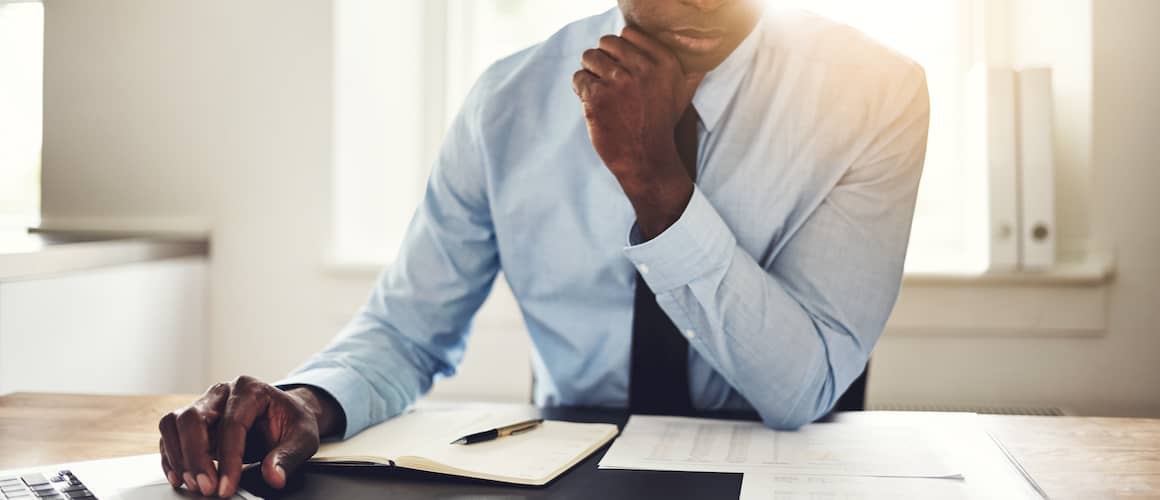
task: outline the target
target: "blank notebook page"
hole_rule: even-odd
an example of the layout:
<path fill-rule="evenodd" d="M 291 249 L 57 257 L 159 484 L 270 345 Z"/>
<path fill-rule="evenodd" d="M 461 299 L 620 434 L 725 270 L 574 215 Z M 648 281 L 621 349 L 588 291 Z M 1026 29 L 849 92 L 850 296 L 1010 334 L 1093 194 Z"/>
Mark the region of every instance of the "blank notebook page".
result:
<path fill-rule="evenodd" d="M 494 476 L 501 476 L 533 480 L 553 476 L 572 463 L 587 456 L 592 449 L 604 443 L 617 432 L 616 426 L 611 424 L 588 424 L 554 421 L 545 421 L 541 426 L 525 433 L 470 445 L 447 445 L 430 447 L 422 452 L 421 457 L 452 468 Z"/>
<path fill-rule="evenodd" d="M 534 482 L 553 476 L 606 442 L 617 433 L 617 426 L 610 424 L 590 424 L 550 421 L 524 433 L 469 445 L 450 445 L 452 441 L 468 434 L 514 423 L 529 418 L 528 413 L 451 410 L 420 410 L 408 413 L 367 429 L 346 441 L 323 444 L 312 460 L 320 462 L 391 462 L 408 468 L 422 464 L 426 470 L 437 470 L 465 475 L 518 479 Z"/>
<path fill-rule="evenodd" d="M 318 461 L 338 460 L 349 461 L 362 458 L 372 462 L 384 459 L 394 459 L 400 456 L 422 454 L 422 450 L 440 447 L 466 434 L 512 423 L 520 418 L 490 412 L 442 410 L 422 410 L 407 413 L 366 429 L 348 440 L 323 444 L 313 460 Z"/>

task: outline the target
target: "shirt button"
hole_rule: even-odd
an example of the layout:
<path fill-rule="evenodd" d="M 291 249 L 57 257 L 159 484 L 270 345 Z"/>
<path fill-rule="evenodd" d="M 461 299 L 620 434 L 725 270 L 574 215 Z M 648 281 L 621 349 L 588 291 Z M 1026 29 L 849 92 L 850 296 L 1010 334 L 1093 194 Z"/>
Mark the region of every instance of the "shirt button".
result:
<path fill-rule="evenodd" d="M 639 272 L 643 275 L 648 274 L 649 270 L 649 267 L 645 264 L 641 263 L 643 264 L 638 264 L 637 268 Z"/>
<path fill-rule="evenodd" d="M 695 337 L 695 333 L 694 331 L 690 329 L 686 329 L 685 331 L 684 329 L 683 335 L 687 338 L 685 339 L 691 340 Z"/>

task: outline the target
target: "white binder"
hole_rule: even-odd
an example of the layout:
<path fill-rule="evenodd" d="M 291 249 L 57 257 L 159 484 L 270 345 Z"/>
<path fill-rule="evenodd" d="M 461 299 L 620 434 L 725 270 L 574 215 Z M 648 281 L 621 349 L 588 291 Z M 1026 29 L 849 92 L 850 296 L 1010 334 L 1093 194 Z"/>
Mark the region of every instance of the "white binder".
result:
<path fill-rule="evenodd" d="M 1054 197 L 1053 106 L 1052 71 L 1048 68 L 1028 68 L 1017 71 L 1016 78 L 1017 113 L 1019 155 L 1018 162 L 1021 214 L 1020 246 L 1021 250 L 1021 267 L 1026 270 L 1046 270 L 1054 266 L 1056 254 L 1056 234 Z"/>
<path fill-rule="evenodd" d="M 1019 264 L 1019 240 L 1017 184 L 1014 71 L 1009 68 L 977 66 L 971 72 L 968 88 L 966 147 L 968 191 L 966 199 L 967 248 L 971 267 L 980 270 L 1003 271 L 1016 269 Z"/>

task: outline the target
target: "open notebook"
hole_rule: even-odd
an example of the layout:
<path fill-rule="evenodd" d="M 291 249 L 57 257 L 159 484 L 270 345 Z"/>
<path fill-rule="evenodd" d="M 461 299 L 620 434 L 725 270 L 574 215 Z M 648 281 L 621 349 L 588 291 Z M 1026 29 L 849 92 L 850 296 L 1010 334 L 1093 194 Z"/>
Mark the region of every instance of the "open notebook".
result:
<path fill-rule="evenodd" d="M 375 464 L 524 485 L 545 485 L 611 440 L 619 432 L 616 425 L 546 421 L 537 428 L 517 435 L 469 445 L 450 445 L 451 441 L 467 434 L 513 423 L 528 418 L 526 414 L 469 410 L 416 410 L 367 429 L 346 441 L 323 444 L 311 461 L 339 465 L 362 465 Z"/>

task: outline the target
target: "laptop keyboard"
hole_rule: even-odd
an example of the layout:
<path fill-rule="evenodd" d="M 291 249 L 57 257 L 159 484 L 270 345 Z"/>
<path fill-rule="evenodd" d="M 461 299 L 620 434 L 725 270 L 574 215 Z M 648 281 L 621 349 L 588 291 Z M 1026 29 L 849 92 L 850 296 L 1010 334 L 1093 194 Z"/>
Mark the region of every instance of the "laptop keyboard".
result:
<path fill-rule="evenodd" d="M 37 473 L 26 474 L 19 476 L 0 476 L 0 499 L 13 500 L 96 500 L 95 496 L 69 470 L 64 470 L 52 475 Z"/>

